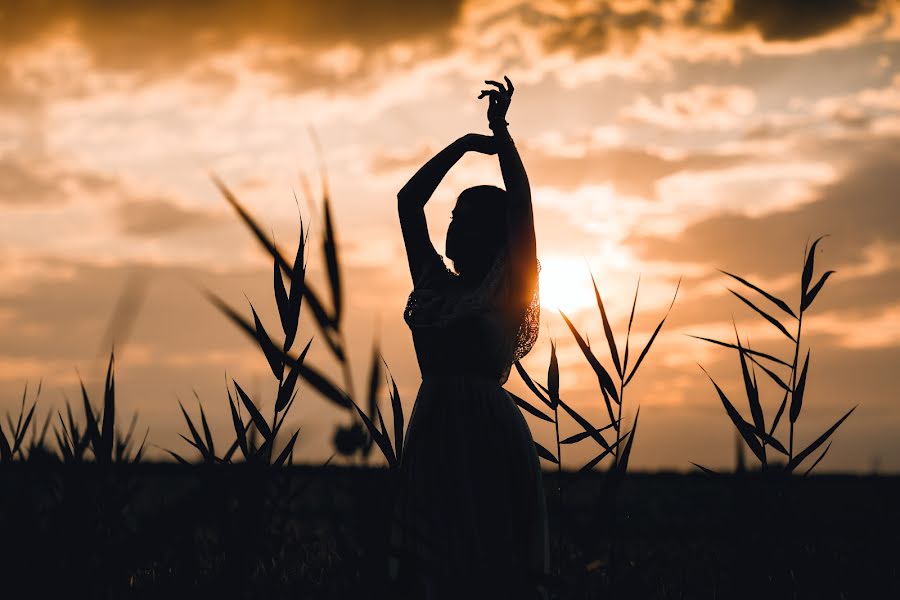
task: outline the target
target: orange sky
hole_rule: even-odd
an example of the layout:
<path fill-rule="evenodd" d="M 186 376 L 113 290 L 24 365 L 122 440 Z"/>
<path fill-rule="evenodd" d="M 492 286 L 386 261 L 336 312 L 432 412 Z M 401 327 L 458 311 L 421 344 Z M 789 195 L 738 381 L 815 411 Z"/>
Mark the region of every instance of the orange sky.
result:
<path fill-rule="evenodd" d="M 487 132 L 481 82 L 509 75 L 517 88 L 508 119 L 532 184 L 544 300 L 541 338 L 523 364 L 544 380 L 551 338 L 557 339 L 563 396 L 600 424 L 604 413 L 595 380 L 556 311 L 560 307 L 602 348 L 603 333 L 590 288 L 589 265 L 603 294 L 621 346 L 636 281 L 641 276 L 634 340 L 640 348 L 667 307 L 679 276 L 682 288 L 663 331 L 628 391 L 626 417 L 643 407 L 631 463 L 640 468 L 688 469 L 690 460 L 715 467 L 733 463 L 733 428 L 698 362 L 710 371 L 748 417 L 736 356 L 684 334 L 732 339 L 731 316 L 756 348 L 787 355 L 788 341 L 729 293 L 720 269 L 744 275 L 794 304 L 806 238 L 828 233 L 817 256 L 819 269 L 836 269 L 803 326 L 812 357 L 798 443 L 804 445 L 856 402 L 861 406 L 839 430 L 823 470 L 900 470 L 900 383 L 892 374 L 900 360 L 900 12 L 894 1 L 778 2 L 774 0 L 569 2 L 327 2 L 318 7 L 284 1 L 137 2 L 124 4 L 72 0 L 59 2 L 7 1 L 0 6 L 0 410 L 17 406 L 25 384 L 45 383 L 39 415 L 77 397 L 77 366 L 91 392 L 100 394 L 112 327 L 117 340 L 117 381 L 122 415 L 138 411 L 154 445 L 186 451 L 177 400 L 198 391 L 222 443 L 230 430 L 224 374 L 260 391 L 270 407 L 275 392 L 266 362 L 255 347 L 195 291 L 199 282 L 248 313 L 245 292 L 267 322 L 278 322 L 271 296 L 271 265 L 210 182 L 208 172 L 218 173 L 285 248 L 295 245 L 301 173 L 316 181 L 318 160 L 309 131 L 315 129 L 330 182 L 348 293 L 346 324 L 360 389 L 376 334 L 410 413 L 419 375 L 402 311 L 410 285 L 396 213 L 395 193 L 428 157 L 464 132 Z M 446 176 L 426 211 L 439 253 L 455 196 L 470 184 L 503 184 L 495 158 L 468 155 Z M 299 460 L 326 459 L 334 424 L 348 418 L 305 387 L 288 423 L 300 426 Z M 300 202 L 314 239 L 310 276 L 324 291 L 319 212 Z M 115 322 L 115 304 L 126 289 L 142 298 L 134 323 Z M 323 343 L 314 343 L 309 360 L 329 373 L 337 373 Z M 590 455 L 590 446 L 566 449 L 564 464 L 579 467 Z M 762 402 L 771 418 L 781 397 L 765 382 Z M 549 444 L 551 428 L 529 419 L 535 438 Z M 304 314 L 300 340 L 317 332 Z M 508 388 L 525 394 L 514 374 Z"/>

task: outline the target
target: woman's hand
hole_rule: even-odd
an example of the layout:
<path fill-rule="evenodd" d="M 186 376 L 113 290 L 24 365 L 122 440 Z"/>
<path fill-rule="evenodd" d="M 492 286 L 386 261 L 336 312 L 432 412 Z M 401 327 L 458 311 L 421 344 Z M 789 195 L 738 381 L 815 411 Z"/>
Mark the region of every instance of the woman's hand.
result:
<path fill-rule="evenodd" d="M 514 91 L 514 86 L 508 77 L 504 76 L 508 89 L 504 87 L 501 83 L 491 80 L 485 80 L 485 83 L 496 86 L 499 89 L 493 90 L 482 90 L 478 98 L 480 99 L 487 95 L 489 96 L 489 105 L 487 111 L 487 116 L 490 126 L 499 121 L 505 125 L 505 117 L 511 101 L 511 97 Z"/>
<path fill-rule="evenodd" d="M 465 152 L 472 151 L 484 154 L 493 155 L 497 153 L 497 141 L 495 137 L 474 133 L 469 133 L 458 139 Z"/>

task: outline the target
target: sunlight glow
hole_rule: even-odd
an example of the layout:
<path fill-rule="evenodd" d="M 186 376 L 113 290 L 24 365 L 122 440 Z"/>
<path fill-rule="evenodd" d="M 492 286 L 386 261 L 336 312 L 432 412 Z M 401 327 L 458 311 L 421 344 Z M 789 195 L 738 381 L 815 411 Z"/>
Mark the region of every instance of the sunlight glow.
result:
<path fill-rule="evenodd" d="M 570 312 L 594 305 L 595 301 L 588 266 L 582 258 L 576 257 L 554 256 L 540 257 L 541 269 L 539 277 L 541 307 L 554 310 L 559 309 Z"/>

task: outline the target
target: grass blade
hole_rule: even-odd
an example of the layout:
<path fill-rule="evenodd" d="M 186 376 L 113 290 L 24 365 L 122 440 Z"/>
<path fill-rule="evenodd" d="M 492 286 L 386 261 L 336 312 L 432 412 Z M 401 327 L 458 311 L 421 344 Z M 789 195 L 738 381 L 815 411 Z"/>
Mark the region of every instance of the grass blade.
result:
<path fill-rule="evenodd" d="M 280 412 L 287 406 L 288 402 L 294 391 L 300 372 L 301 368 L 304 363 L 306 355 L 312 343 L 312 337 L 309 341 L 291 368 L 287 376 L 279 385 L 275 407 L 276 412 Z"/>
<path fill-rule="evenodd" d="M 559 462 L 555 456 L 548 450 L 536 441 L 534 441 L 534 445 L 536 449 L 538 455 L 542 458 L 549 461 L 554 464 L 559 464 Z"/>
<path fill-rule="evenodd" d="M 718 475 L 718 472 L 715 471 L 703 466 L 693 462 L 690 463 L 702 471 L 708 474 L 714 475 Z"/>
<path fill-rule="evenodd" d="M 826 448 L 823 452 L 807 471 L 803 475 L 804 478 L 809 475 L 812 471 L 819 463 L 825 456 L 828 452 L 833 442 L 829 442 L 828 446 Z"/>
<path fill-rule="evenodd" d="M 627 385 L 636 373 L 640 364 L 648 352 L 651 346 L 664 324 L 670 312 L 676 298 L 680 287 L 681 279 L 680 277 L 671 303 L 665 315 L 654 331 L 646 345 L 639 356 L 635 364 L 627 378 L 623 383 L 623 387 Z"/>
<path fill-rule="evenodd" d="M 784 397 L 781 403 L 771 426 L 769 433 L 770 436 L 774 436 L 774 432 L 781 418 L 786 406 L 788 397 L 790 390 L 786 389 Z"/>
<path fill-rule="evenodd" d="M 816 246 L 823 238 L 828 237 L 829 234 L 825 234 L 814 241 L 808 253 L 805 258 L 804 268 L 802 273 L 801 288 L 801 298 L 807 298 L 809 287 L 814 269 L 815 253 Z"/>
<path fill-rule="evenodd" d="M 746 353 L 767 359 L 787 367 L 791 367 L 792 365 L 774 356 L 750 349 L 743 349 Z M 722 346 L 738 350 L 738 347 L 732 344 L 705 337 L 688 334 L 684 334 L 693 338 L 698 339 Z"/>
<path fill-rule="evenodd" d="M 638 407 L 635 417 L 634 424 L 628 437 L 628 440 L 622 452 L 621 457 L 618 457 L 615 467 L 620 476 L 624 476 L 627 471 L 627 467 L 638 423 L 640 407 Z"/>
<path fill-rule="evenodd" d="M 547 381 L 548 383 L 548 395 L 551 402 L 552 403 L 551 408 L 555 408 L 558 404 L 559 400 L 559 370 L 556 352 L 555 342 L 551 339 L 551 354 L 548 369 Z"/>
<path fill-rule="evenodd" d="M 720 269 L 716 269 L 722 273 L 735 279 L 741 283 L 761 294 L 781 309 L 792 317 L 797 318 L 796 314 L 791 310 L 787 303 L 746 280 L 732 273 Z"/>
<path fill-rule="evenodd" d="M 264 440 L 268 442 L 272 436 L 272 433 L 264 418 L 252 400 L 233 378 L 232 381 L 239 397 L 247 409 L 256 428 L 263 436 Z"/>
<path fill-rule="evenodd" d="M 707 371 L 700 365 L 698 365 L 704 372 L 713 384 L 728 415 L 731 419 L 740 434 L 750 448 L 762 464 L 766 462 L 762 447 L 756 437 L 753 427 L 744 420 L 715 381 L 711 377 Z"/>
<path fill-rule="evenodd" d="M 576 411 L 570 407 L 560 398 L 559 404 L 584 430 L 594 440 L 602 447 L 608 450 L 612 447 L 610 445 L 598 431 L 598 429 L 592 425 Z M 613 418 L 611 422 L 615 421 Z"/>
<path fill-rule="evenodd" d="M 772 324 L 787 337 L 792 341 L 796 342 L 795 338 L 787 330 L 779 321 L 755 305 L 749 300 L 733 290 L 729 289 L 729 291 Z"/>
<path fill-rule="evenodd" d="M 582 352 L 596 375 L 601 389 L 604 389 L 617 404 L 620 402 L 615 386 L 610 376 L 606 370 L 595 356 L 585 341 L 565 314 L 561 310 L 559 311 Z M 612 409 L 608 399 L 606 399 L 606 403 L 611 422 L 615 421 Z"/>
<path fill-rule="evenodd" d="M 260 346 L 263 351 L 276 380 L 281 381 L 284 374 L 284 364 L 281 359 L 281 353 L 268 334 L 251 302 L 250 305 L 255 324 L 255 337 Z"/>
<path fill-rule="evenodd" d="M 514 364 L 518 373 L 529 389 L 549 408 L 553 409 L 552 403 L 550 401 L 538 388 L 535 383 L 518 360 L 516 360 Z"/>
<path fill-rule="evenodd" d="M 830 270 L 825 273 L 815 285 L 804 297 L 801 306 L 801 311 L 807 310 L 814 300 L 830 275 L 837 271 Z"/>
<path fill-rule="evenodd" d="M 591 278 L 597 304 L 600 311 L 605 335 L 610 349 L 610 352 L 616 371 L 620 378 L 624 376 L 618 353 L 613 333 L 598 289 L 592 272 Z"/>
<path fill-rule="evenodd" d="M 625 441 L 626 438 L 631 432 L 625 432 L 619 441 L 615 442 L 605 449 L 597 456 L 580 468 L 578 472 L 583 473 L 591 470 L 601 461 L 615 450 L 617 449 L 621 442 Z"/>
<path fill-rule="evenodd" d="M 560 441 L 560 444 L 571 444 L 579 442 L 591 436 L 592 435 L 588 432 L 583 431 L 568 437 Z M 611 423 L 600 428 L 594 429 L 598 434 L 606 430 L 614 427 L 618 421 L 615 423 Z"/>
<path fill-rule="evenodd" d="M 805 386 L 808 369 L 810 354 L 810 350 L 808 350 L 803 369 L 802 368 L 801 374 L 791 398 L 791 403 L 789 413 L 789 419 L 791 423 L 795 423 L 800 414 L 805 390 Z"/>
<path fill-rule="evenodd" d="M 292 456 L 293 449 L 299 433 L 299 429 L 297 429 L 292 436 L 282 451 L 278 456 L 273 464 L 276 466 L 282 466 L 289 456 Z"/>
<path fill-rule="evenodd" d="M 751 378 L 744 352 L 740 342 L 738 334 L 734 320 L 732 318 L 739 353 L 742 375 L 749 406 L 754 425 L 757 430 L 764 433 L 765 429 L 763 414 L 759 399 L 759 391 L 757 385 L 754 370 L 753 379 Z"/>
<path fill-rule="evenodd" d="M 523 399 L 511 392 L 505 390 L 514 402 L 523 410 L 540 419 L 550 423 L 554 423 L 553 419 L 545 414 L 541 411 L 533 406 Z"/>
<path fill-rule="evenodd" d="M 390 379 L 391 389 L 389 390 L 394 423 L 394 431 L 396 454 L 399 460 L 403 455 L 404 420 L 402 403 L 397 386 L 393 377 L 389 370 L 386 362 L 384 362 L 384 367 Z"/>
<path fill-rule="evenodd" d="M 396 468 L 399 465 L 389 440 L 376 426 L 360 407 L 350 398 L 352 405 L 357 411 L 367 428 L 370 435 L 382 452 L 389 465 Z"/>
<path fill-rule="evenodd" d="M 808 456 L 813 452 L 832 435 L 837 428 L 846 420 L 858 406 L 857 404 L 825 432 L 805 449 L 791 460 L 786 467 L 786 471 L 792 471 Z"/>
<path fill-rule="evenodd" d="M 332 219 L 329 197 L 326 190 L 324 194 L 324 222 L 325 229 L 323 243 L 323 248 L 331 291 L 334 312 L 332 318 L 332 326 L 337 329 L 342 313 L 342 292 L 336 241 Z"/>
<path fill-rule="evenodd" d="M 626 337 L 626 342 L 623 360 L 622 371 L 623 373 L 627 371 L 629 354 L 629 348 L 630 336 L 636 305 L 636 301 L 638 296 L 640 280 L 640 276 L 639 276 L 634 297 L 633 304 L 630 315 L 628 325 Z"/>

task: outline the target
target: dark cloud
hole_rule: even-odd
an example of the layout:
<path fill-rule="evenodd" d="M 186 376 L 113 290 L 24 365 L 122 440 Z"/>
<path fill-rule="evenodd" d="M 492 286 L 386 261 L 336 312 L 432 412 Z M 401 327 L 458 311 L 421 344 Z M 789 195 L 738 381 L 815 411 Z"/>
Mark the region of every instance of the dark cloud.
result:
<path fill-rule="evenodd" d="M 840 180 L 819 190 L 815 201 L 782 212 L 772 213 L 757 218 L 734 214 L 719 214 L 690 225 L 673 239 L 633 235 L 627 240 L 642 257 L 652 260 L 664 260 L 708 264 L 712 259 L 716 266 L 732 272 L 748 274 L 754 273 L 768 277 L 794 272 L 801 258 L 804 242 L 810 236 L 832 234 L 819 247 L 840 262 L 862 263 L 865 247 L 877 241 L 893 242 L 900 241 L 900 204 L 896 195 L 900 186 L 900 160 L 891 154 L 874 156 L 853 168 Z"/>
<path fill-rule="evenodd" d="M 796 41 L 819 36 L 840 28 L 850 23 L 858 17 L 872 14 L 888 3 L 876 0 L 733 0 L 733 4 L 722 25 L 727 30 L 731 31 L 751 27 L 757 30 L 765 41 Z"/>
<path fill-rule="evenodd" d="M 523 153 L 523 158 L 528 170 L 530 180 L 535 184 L 552 186 L 565 190 L 572 190 L 582 185 L 609 182 L 622 194 L 639 196 L 649 199 L 656 198 L 656 185 L 659 180 L 680 171 L 701 171 L 722 169 L 748 162 L 750 157 L 743 155 L 720 155 L 708 153 L 689 154 L 681 158 L 669 159 L 644 149 L 622 147 L 612 148 L 589 149 L 582 157 L 569 157 L 553 155 L 532 148 Z"/>
<path fill-rule="evenodd" d="M 41 42 L 63 30 L 70 32 L 83 43 L 98 67 L 119 70 L 140 70 L 147 76 L 181 70 L 196 60 L 218 52 L 232 50 L 244 42 L 255 41 L 270 44 L 320 49 L 348 43 L 369 53 L 391 42 L 444 37 L 459 18 L 460 1 L 420 2 L 416 0 L 390 0 L 382 2 L 362 2 L 351 0 L 332 0 L 328 2 L 293 2 L 289 0 L 265 0 L 249 3 L 238 0 L 208 0 L 193 2 L 173 0 L 144 0 L 119 4 L 97 0 L 66 0 L 58 2 L 34 2 L 27 0 L 13 0 L 0 9 L 0 48 L 8 51 Z"/>
<path fill-rule="evenodd" d="M 216 225 L 230 220 L 225 219 L 223 215 L 182 207 L 170 199 L 162 197 L 153 197 L 130 200 L 116 206 L 115 212 L 121 231 L 126 234 L 142 237 L 154 237 L 161 234 L 165 234 L 193 228 Z"/>

